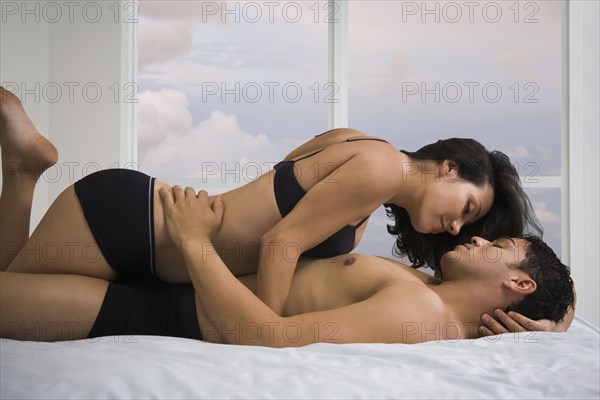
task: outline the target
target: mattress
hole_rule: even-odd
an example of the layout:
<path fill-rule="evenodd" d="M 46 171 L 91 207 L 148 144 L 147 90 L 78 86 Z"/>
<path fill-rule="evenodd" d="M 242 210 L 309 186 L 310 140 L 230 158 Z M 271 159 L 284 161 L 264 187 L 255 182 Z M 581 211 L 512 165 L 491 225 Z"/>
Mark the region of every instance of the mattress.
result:
<path fill-rule="evenodd" d="M 48 343 L 28 342 L 0 339 L 0 399 L 93 399 L 150 398 L 165 399 L 208 398 L 214 399 L 229 398 L 323 399 L 344 398 L 412 398 L 527 399 L 555 398 L 566 399 L 598 399 L 600 395 L 599 348 L 600 336 L 599 329 L 577 315 L 567 333 L 533 332 L 501 335 L 473 340 L 430 342 L 415 345 L 393 344 L 316 344 L 300 348 L 273 349 L 269 348 L 212 344 L 188 339 L 150 336 L 117 336 L 67 342 Z"/>

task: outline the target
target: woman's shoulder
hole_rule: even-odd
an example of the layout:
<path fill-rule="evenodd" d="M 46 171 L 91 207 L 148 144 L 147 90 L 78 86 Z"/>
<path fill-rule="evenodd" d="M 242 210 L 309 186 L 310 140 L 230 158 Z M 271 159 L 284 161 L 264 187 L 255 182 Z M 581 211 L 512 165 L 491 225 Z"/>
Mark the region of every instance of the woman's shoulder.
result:
<path fill-rule="evenodd" d="M 390 159 L 394 159 L 398 158 L 399 153 L 395 146 L 384 138 L 375 136 L 365 135 L 360 136 L 352 136 L 343 141 L 346 143 L 351 143 L 354 147 L 355 152 L 373 161 L 377 161 L 386 163 L 390 161 Z"/>
<path fill-rule="evenodd" d="M 328 140 L 332 140 L 336 143 L 344 142 L 363 141 L 372 141 L 385 143 L 389 143 L 388 140 L 382 137 L 370 135 L 360 130 L 352 128 L 336 128 L 316 136 L 314 138 L 320 138 Z"/>
<path fill-rule="evenodd" d="M 329 130 L 317 135 L 316 134 L 315 138 L 331 139 L 334 138 L 338 140 L 343 139 L 348 139 L 354 137 L 368 137 L 368 134 L 360 130 L 352 128 L 336 128 Z"/>
<path fill-rule="evenodd" d="M 360 139 L 370 138 L 370 136 L 359 130 L 351 128 L 337 128 L 335 129 L 329 130 L 318 135 L 300 146 L 287 155 L 284 160 L 287 161 L 295 159 L 317 151 L 325 149 L 335 145 L 349 141 Z"/>

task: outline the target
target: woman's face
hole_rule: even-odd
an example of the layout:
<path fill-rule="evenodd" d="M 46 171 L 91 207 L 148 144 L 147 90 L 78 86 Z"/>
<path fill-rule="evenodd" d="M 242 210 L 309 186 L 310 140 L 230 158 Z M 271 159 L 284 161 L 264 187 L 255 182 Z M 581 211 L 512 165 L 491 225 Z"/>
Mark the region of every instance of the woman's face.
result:
<path fill-rule="evenodd" d="M 492 187 L 488 184 L 482 187 L 458 178 L 457 169 L 446 161 L 440 165 L 438 173 L 434 180 L 432 175 L 424 184 L 425 188 L 421 200 L 413 213 L 409 213 L 412 225 L 420 233 L 440 233 L 446 231 L 453 235 L 457 235 L 463 226 L 474 222 L 485 215 L 491 208 L 494 194 Z"/>

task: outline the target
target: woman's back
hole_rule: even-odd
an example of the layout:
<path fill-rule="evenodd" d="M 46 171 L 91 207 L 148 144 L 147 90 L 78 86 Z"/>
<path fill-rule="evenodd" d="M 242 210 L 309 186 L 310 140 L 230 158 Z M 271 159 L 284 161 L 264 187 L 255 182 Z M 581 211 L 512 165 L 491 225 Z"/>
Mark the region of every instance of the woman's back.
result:
<path fill-rule="evenodd" d="M 288 193 L 296 183 L 300 186 L 299 190 L 310 191 L 316 184 L 329 185 L 335 192 L 337 182 L 336 175 L 340 166 L 359 153 L 371 153 L 375 156 L 380 157 L 382 147 L 389 147 L 397 154 L 393 147 L 380 139 L 368 137 L 360 132 L 348 129 L 340 129 L 315 138 L 291 153 L 282 163 L 287 163 L 294 174 L 283 177 L 282 171 L 270 170 L 252 182 L 221 195 L 225 210 L 222 226 L 212 240 L 217 251 L 234 274 L 238 276 L 256 272 L 261 244 L 261 238 L 282 219 L 281 210 L 281 199 L 276 198 L 274 185 L 279 184 L 279 193 Z M 160 237 L 156 236 L 157 270 L 160 277 L 168 281 L 177 282 L 186 281 L 186 276 L 175 271 L 186 272 L 181 268 L 173 268 L 173 265 L 185 265 L 164 230 L 164 216 L 162 202 L 155 191 L 155 232 L 164 232 Z M 368 214 L 346 223 L 352 226 L 361 225 L 344 236 L 344 241 L 351 241 L 345 245 L 347 252 L 352 250 L 360 241 L 366 224 L 361 224 Z M 291 254 L 298 251 L 297 243 L 283 243 L 283 250 Z M 323 209 L 319 216 L 314 218 L 325 219 L 331 210 Z M 163 186 L 170 188 L 165 182 L 156 181 L 156 188 Z M 267 242 L 264 251 L 271 251 Z M 323 256 L 333 256 L 338 254 L 326 254 Z"/>

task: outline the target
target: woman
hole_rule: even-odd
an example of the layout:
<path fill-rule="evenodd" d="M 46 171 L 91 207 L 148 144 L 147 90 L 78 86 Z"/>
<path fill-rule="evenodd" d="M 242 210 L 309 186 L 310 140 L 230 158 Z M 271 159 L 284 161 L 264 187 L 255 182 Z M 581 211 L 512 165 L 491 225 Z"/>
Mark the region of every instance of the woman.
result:
<path fill-rule="evenodd" d="M 283 311 L 292 277 L 300 254 L 324 258 L 349 253 L 362 237 L 369 215 L 383 203 L 395 221 L 389 232 L 399 235 L 396 248 L 417 266 L 427 263 L 436 268 L 442 253 L 476 234 L 495 237 L 520 235 L 533 217 L 527 197 L 520 186 L 518 176 L 507 157 L 498 152 L 489 153 L 474 140 L 451 139 L 427 146 L 414 153 L 398 151 L 386 141 L 349 129 L 337 129 L 318 136 L 296 149 L 272 170 L 250 183 L 221 196 L 227 212 L 212 241 L 224 262 L 236 276 L 257 272 L 257 296 L 279 314 Z M 2 132 L 3 188 L 0 209 L 2 213 L 2 248 L 6 250 L 1 269 L 12 272 L 69 273 L 111 280 L 120 279 L 134 281 L 152 274 L 171 283 L 190 281 L 182 256 L 167 233 L 163 207 L 158 195 L 160 188 L 171 189 L 169 184 L 130 170 L 107 170 L 88 176 L 66 189 L 55 201 L 29 239 L 27 228 L 13 230 L 6 228 L 18 209 L 30 209 L 35 182 L 44 169 L 57 161 L 56 149 L 38 133 L 15 96 L 2 89 L 0 119 Z M 49 243 L 72 247 L 51 260 L 30 255 Z"/>

